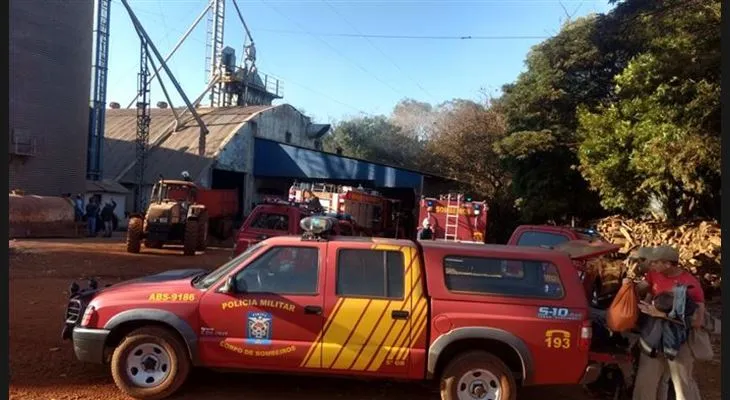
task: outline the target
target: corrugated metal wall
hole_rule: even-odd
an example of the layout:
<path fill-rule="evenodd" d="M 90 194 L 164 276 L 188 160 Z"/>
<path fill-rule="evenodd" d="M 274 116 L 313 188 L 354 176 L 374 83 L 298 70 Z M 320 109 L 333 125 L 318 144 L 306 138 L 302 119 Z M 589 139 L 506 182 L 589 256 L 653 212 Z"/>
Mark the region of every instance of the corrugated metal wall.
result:
<path fill-rule="evenodd" d="M 9 142 L 10 154 L 9 177 L 9 189 L 22 189 L 29 193 L 43 195 L 59 195 L 63 193 L 81 193 L 85 191 L 86 148 L 89 125 L 89 101 L 92 51 L 93 1 L 87 0 L 82 1 L 58 0 L 10 0 L 9 32 L 10 85 Z"/>

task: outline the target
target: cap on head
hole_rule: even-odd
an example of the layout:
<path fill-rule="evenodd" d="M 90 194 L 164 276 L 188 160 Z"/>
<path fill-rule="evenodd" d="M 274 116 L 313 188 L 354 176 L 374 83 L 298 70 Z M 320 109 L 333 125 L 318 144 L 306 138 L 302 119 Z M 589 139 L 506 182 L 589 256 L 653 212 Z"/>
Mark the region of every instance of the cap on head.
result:
<path fill-rule="evenodd" d="M 679 255 L 678 251 L 674 248 L 670 246 L 661 246 L 655 247 L 651 250 L 651 254 L 646 258 L 651 261 L 663 261 L 675 263 L 679 263 Z"/>
<path fill-rule="evenodd" d="M 651 258 L 654 248 L 655 247 L 639 247 L 639 248 L 630 254 L 629 258 L 636 259 L 645 259 L 647 260 Z"/>

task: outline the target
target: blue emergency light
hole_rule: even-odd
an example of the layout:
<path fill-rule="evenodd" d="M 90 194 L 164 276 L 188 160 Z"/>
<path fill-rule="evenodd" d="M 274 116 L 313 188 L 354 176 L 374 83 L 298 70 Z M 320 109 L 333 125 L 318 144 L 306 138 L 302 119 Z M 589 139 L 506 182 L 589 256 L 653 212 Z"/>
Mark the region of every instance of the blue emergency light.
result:
<path fill-rule="evenodd" d="M 473 204 L 473 207 L 472 205 L 474 215 L 479 215 L 481 211 L 481 205 L 477 204 Z"/>
<path fill-rule="evenodd" d="M 427 211 L 429 212 L 433 211 L 434 203 L 434 201 L 432 200 L 427 200 L 426 203 L 427 207 Z"/>
<path fill-rule="evenodd" d="M 329 217 L 316 216 L 313 216 L 302 219 L 300 222 L 300 226 L 305 232 L 317 235 L 329 230 L 334 226 L 333 218 Z"/>

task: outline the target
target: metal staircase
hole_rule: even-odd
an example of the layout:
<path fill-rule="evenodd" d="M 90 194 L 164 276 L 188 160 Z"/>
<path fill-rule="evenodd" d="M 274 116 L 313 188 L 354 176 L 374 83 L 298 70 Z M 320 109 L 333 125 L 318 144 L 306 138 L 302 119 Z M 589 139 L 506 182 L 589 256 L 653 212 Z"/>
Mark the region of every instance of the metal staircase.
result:
<path fill-rule="evenodd" d="M 448 194 L 447 199 L 445 225 L 444 241 L 458 241 L 459 219 L 459 214 L 461 207 L 462 194 Z"/>

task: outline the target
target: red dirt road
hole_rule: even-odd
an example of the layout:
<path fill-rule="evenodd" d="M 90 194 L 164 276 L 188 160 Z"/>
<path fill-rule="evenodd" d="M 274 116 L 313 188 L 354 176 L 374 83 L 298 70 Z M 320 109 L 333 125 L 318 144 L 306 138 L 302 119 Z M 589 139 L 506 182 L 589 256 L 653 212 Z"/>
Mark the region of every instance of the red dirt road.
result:
<path fill-rule="evenodd" d="M 120 238 L 108 239 L 15 241 L 11 243 L 10 267 L 10 399 L 48 399 L 65 400 L 96 399 L 126 399 L 114 384 L 107 366 L 83 364 L 75 360 L 70 343 L 62 341 L 60 336 L 67 297 L 66 292 L 71 281 L 94 277 L 102 283 L 113 283 L 174 268 L 214 268 L 226 260 L 230 254 L 230 249 L 209 249 L 206 253 L 193 257 L 182 257 L 181 251 L 144 249 L 142 254 L 135 255 L 127 254 Z M 353 380 L 298 377 L 287 375 L 227 374 L 196 369 L 176 399 L 312 400 L 335 399 L 339 398 L 388 400 L 403 399 L 439 399 L 438 393 L 433 386 L 416 383 L 367 382 Z M 696 369 L 704 398 L 708 400 L 720 399 L 719 341 L 717 347 L 718 360 L 697 365 Z M 521 399 L 542 398 L 572 400 L 588 400 L 579 387 L 529 389 L 520 394 Z"/>

